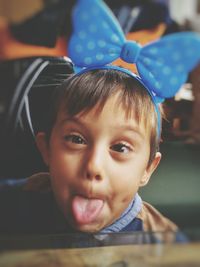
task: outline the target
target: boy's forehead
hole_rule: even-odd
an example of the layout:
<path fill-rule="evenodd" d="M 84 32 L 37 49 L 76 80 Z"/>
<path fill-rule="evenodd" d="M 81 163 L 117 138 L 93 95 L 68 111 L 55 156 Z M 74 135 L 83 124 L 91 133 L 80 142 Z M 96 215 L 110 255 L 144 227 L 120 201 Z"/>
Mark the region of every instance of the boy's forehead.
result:
<path fill-rule="evenodd" d="M 99 118 L 100 118 L 109 124 L 111 129 L 124 129 L 136 132 L 143 136 L 148 135 L 148 131 L 145 126 L 144 118 L 139 119 L 137 118 L 134 106 L 131 109 L 125 106 L 125 104 L 120 101 L 119 94 L 115 94 L 107 99 L 103 104 L 99 102 L 93 107 L 88 109 L 87 108 L 74 115 L 69 115 L 67 108 L 63 106 L 60 110 L 57 118 L 60 122 L 63 121 L 63 123 L 70 121 L 79 122 L 87 124 L 91 123 L 95 124 Z"/>

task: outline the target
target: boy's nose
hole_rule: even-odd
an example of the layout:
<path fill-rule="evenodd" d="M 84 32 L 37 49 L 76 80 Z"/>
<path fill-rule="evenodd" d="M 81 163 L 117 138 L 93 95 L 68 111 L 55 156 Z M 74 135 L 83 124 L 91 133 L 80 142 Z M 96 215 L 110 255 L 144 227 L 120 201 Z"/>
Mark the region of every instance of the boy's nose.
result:
<path fill-rule="evenodd" d="M 98 181 L 103 180 L 104 176 L 104 156 L 101 154 L 103 154 L 100 150 L 96 150 L 94 151 L 90 151 L 88 154 L 87 159 L 86 157 L 85 174 L 86 178 L 90 180 L 94 180 Z"/>

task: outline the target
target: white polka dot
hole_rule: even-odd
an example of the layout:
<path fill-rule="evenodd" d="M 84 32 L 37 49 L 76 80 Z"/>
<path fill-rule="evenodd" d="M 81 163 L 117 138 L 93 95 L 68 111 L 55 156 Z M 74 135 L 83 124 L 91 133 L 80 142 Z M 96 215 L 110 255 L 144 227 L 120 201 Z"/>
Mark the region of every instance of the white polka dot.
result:
<path fill-rule="evenodd" d="M 194 54 L 193 50 L 187 50 L 186 53 L 187 58 L 188 57 L 192 57 Z"/>
<path fill-rule="evenodd" d="M 112 34 L 111 36 L 111 40 L 116 43 L 119 42 L 119 38 L 116 34 Z"/>
<path fill-rule="evenodd" d="M 154 47 L 153 46 L 150 50 L 149 48 L 149 53 L 152 55 L 156 55 L 158 53 L 158 49 Z"/>
<path fill-rule="evenodd" d="M 96 59 L 100 61 L 101 60 L 105 57 L 104 56 L 102 53 L 98 53 L 96 56 Z"/>
<path fill-rule="evenodd" d="M 116 56 L 116 50 L 113 48 L 109 48 L 108 53 L 109 55 L 113 57 Z"/>
<path fill-rule="evenodd" d="M 85 39 L 86 37 L 86 32 L 84 31 L 80 31 L 78 34 L 79 38 L 81 39 Z"/>
<path fill-rule="evenodd" d="M 175 61 L 179 61 L 181 58 L 181 53 L 180 55 L 177 51 L 176 53 L 172 54 L 172 59 Z"/>
<path fill-rule="evenodd" d="M 109 27 L 109 25 L 104 21 L 103 20 L 102 26 L 104 29 L 108 29 Z"/>
<path fill-rule="evenodd" d="M 95 6 L 94 5 L 91 9 L 91 11 L 93 15 L 97 15 L 99 13 L 99 9 Z"/>
<path fill-rule="evenodd" d="M 143 63 L 148 66 L 151 64 L 151 60 L 148 58 L 143 58 Z"/>
<path fill-rule="evenodd" d="M 187 46 L 191 45 L 191 40 L 187 38 L 188 39 L 183 40 L 183 45 L 187 47 Z"/>
<path fill-rule="evenodd" d="M 97 32 L 97 27 L 95 25 L 91 24 L 90 26 L 89 24 L 89 28 L 88 26 L 89 31 L 93 33 L 96 32 Z"/>
<path fill-rule="evenodd" d="M 183 72 L 185 68 L 184 69 L 184 65 L 180 64 L 176 66 L 176 71 L 179 72 Z"/>
<path fill-rule="evenodd" d="M 178 78 L 176 77 L 172 77 L 170 80 L 170 84 L 175 85 L 178 83 Z"/>
<path fill-rule="evenodd" d="M 84 21 L 88 20 L 89 16 L 88 15 L 86 12 L 82 12 L 80 16 L 83 21 Z"/>
<path fill-rule="evenodd" d="M 162 66 L 164 63 L 164 59 L 162 58 L 158 58 L 155 63 L 156 63 L 157 66 Z"/>
<path fill-rule="evenodd" d="M 91 64 L 92 62 L 92 58 L 88 57 L 84 58 L 84 63 L 87 64 Z"/>
<path fill-rule="evenodd" d="M 102 48 L 106 46 L 106 42 L 103 40 L 98 40 L 97 42 L 98 46 Z"/>
<path fill-rule="evenodd" d="M 92 41 L 91 41 L 87 43 L 87 47 L 89 50 L 93 50 L 95 47 L 95 43 Z"/>
<path fill-rule="evenodd" d="M 166 48 L 170 50 L 174 49 L 174 46 L 173 45 L 169 40 L 166 44 Z"/>
<path fill-rule="evenodd" d="M 149 77 L 150 79 L 154 79 L 154 75 L 150 72 L 149 73 Z"/>
<path fill-rule="evenodd" d="M 155 86 L 157 89 L 161 89 L 161 83 L 157 81 L 155 82 Z"/>
<path fill-rule="evenodd" d="M 75 46 L 75 50 L 77 53 L 81 53 L 83 51 L 83 47 L 81 45 L 77 45 Z"/>
<path fill-rule="evenodd" d="M 171 69 L 170 68 L 166 66 L 167 67 L 164 67 L 162 71 L 163 71 L 163 74 L 168 75 L 171 73 Z"/>

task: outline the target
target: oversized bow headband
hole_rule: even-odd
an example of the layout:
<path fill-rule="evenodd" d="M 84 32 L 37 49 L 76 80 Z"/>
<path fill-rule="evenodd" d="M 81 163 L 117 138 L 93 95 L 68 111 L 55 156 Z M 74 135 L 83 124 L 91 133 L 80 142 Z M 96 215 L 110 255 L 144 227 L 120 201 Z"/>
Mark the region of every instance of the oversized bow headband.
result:
<path fill-rule="evenodd" d="M 183 32 L 167 35 L 157 41 L 151 43 L 142 47 L 134 41 L 127 41 L 119 24 L 112 12 L 102 0 L 78 0 L 73 12 L 73 23 L 74 31 L 69 42 L 68 51 L 70 57 L 77 67 L 82 68 L 96 68 L 104 66 L 113 62 L 119 57 L 126 62 L 136 64 L 139 75 L 143 83 L 152 93 L 156 102 L 161 102 L 164 98 L 173 97 L 187 79 L 188 74 L 200 61 L 200 38 L 199 34 L 191 32 Z"/>

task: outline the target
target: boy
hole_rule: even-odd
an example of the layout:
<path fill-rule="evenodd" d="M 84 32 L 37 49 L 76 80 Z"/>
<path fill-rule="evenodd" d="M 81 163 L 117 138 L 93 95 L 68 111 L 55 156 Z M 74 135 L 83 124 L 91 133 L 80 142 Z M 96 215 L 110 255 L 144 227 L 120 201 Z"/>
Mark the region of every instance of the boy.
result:
<path fill-rule="evenodd" d="M 77 66 L 86 68 L 79 73 L 71 77 L 60 87 L 56 89 L 57 94 L 54 98 L 56 104 L 51 113 L 45 130 L 37 134 L 36 142 L 43 158 L 49 169 L 49 173 L 36 175 L 23 182 L 28 201 L 24 201 L 20 193 L 18 200 L 17 216 L 10 215 L 10 221 L 17 218 L 15 231 L 31 233 L 85 233 L 102 234 L 135 231 L 148 231 L 156 232 L 177 231 L 177 226 L 162 215 L 150 205 L 143 202 L 137 193 L 138 189 L 148 183 L 151 175 L 158 165 L 161 157 L 158 151 L 161 129 L 161 117 L 157 101 L 175 94 L 179 87 L 187 78 L 187 74 L 200 59 L 192 52 L 199 51 L 200 37 L 192 34 L 172 36 L 143 48 L 134 42 L 126 42 L 123 36 L 117 37 L 123 33 L 116 29 L 117 25 L 104 9 L 100 1 L 83 1 L 78 1 L 76 30 L 69 45 L 70 56 Z M 119 57 L 129 63 L 136 63 L 140 77 L 122 68 L 106 65 Z M 84 14 L 86 2 L 91 5 L 98 5 L 91 8 L 94 14 L 88 17 Z M 92 22 L 100 22 L 91 28 L 88 19 L 102 12 L 102 16 Z M 106 26 L 106 30 L 96 31 L 99 26 Z M 24 214 L 23 224 L 21 219 Z M 183 54 L 186 50 L 190 52 Z M 175 237 L 180 240 L 180 236 Z"/>
<path fill-rule="evenodd" d="M 68 78 L 62 86 L 58 87 L 53 98 L 54 105 L 44 132 L 39 132 L 36 137 L 36 142 L 44 160 L 49 169 L 49 173 L 41 173 L 24 180 L 20 189 L 6 191 L 7 201 L 7 213 L 1 220 L 1 230 L 5 233 L 31 234 L 40 233 L 71 233 L 75 232 L 98 233 L 124 232 L 131 231 L 176 231 L 177 227 L 173 223 L 163 216 L 149 204 L 143 202 L 137 193 L 139 187 L 146 185 L 160 161 L 161 155 L 158 151 L 160 133 L 159 112 L 153 102 L 152 97 L 141 82 L 132 75 L 117 67 L 107 67 L 102 69 L 87 71 Z"/>
<path fill-rule="evenodd" d="M 176 230 L 176 226 L 158 212 L 150 205 L 142 202 L 137 192 L 140 187 L 147 184 L 151 175 L 159 163 L 161 155 L 158 151 L 160 129 L 158 129 L 158 112 L 148 92 L 138 80 L 113 67 L 109 69 L 92 70 L 75 76 L 67 81 L 59 91 L 60 95 L 50 124 L 46 132 L 38 133 L 36 141 L 45 162 L 49 167 L 52 189 L 59 207 L 68 223 L 75 229 L 82 232 L 101 232 L 105 233 L 136 230 L 157 231 Z"/>

